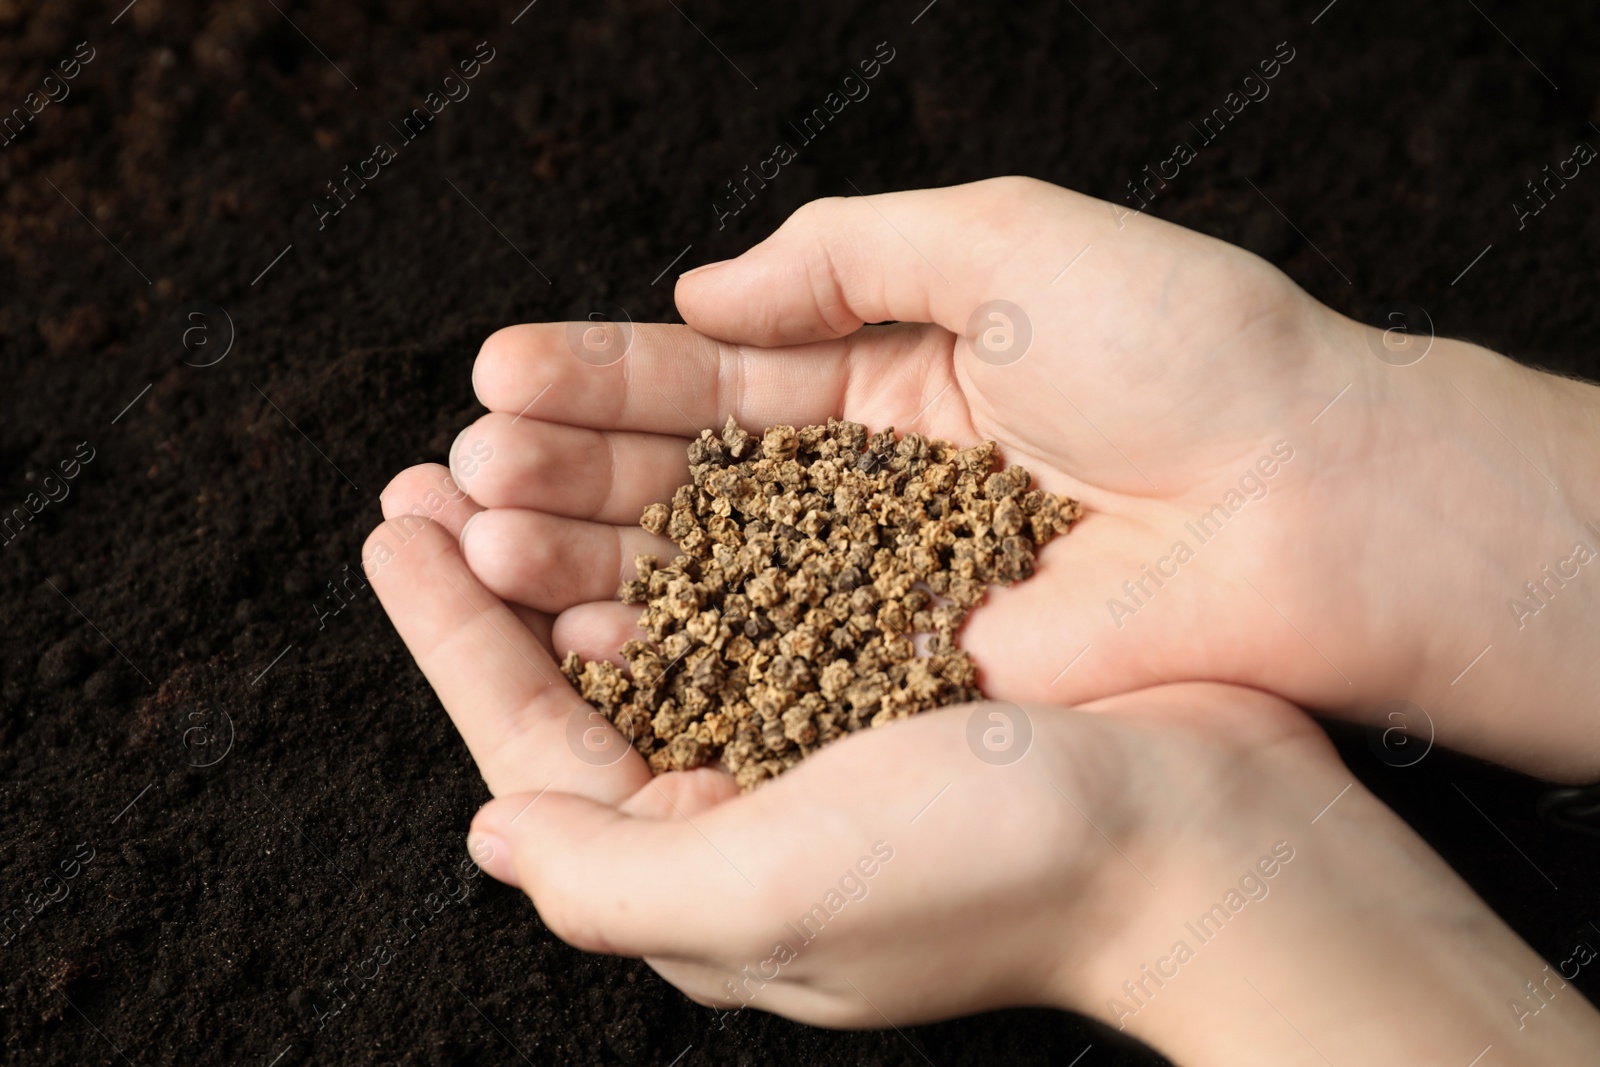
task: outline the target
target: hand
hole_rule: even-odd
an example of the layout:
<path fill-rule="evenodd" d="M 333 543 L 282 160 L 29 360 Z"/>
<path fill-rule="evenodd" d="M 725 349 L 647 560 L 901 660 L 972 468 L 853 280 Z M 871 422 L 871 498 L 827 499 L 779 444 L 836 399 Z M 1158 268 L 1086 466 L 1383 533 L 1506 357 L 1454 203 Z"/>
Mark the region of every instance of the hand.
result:
<path fill-rule="evenodd" d="M 1552 503 L 1517 469 L 1522 462 L 1567 480 L 1555 454 L 1593 414 L 1590 394 L 1449 341 L 1414 379 L 1392 382 L 1364 363 L 1370 333 L 1320 307 L 1264 264 L 1226 246 L 1035 183 L 1008 182 L 811 207 L 748 257 L 680 282 L 679 302 L 693 328 L 639 327 L 630 354 L 607 370 L 573 358 L 565 326 L 520 326 L 489 339 L 474 374 L 479 395 L 491 409 L 452 449 L 453 476 L 437 466 L 411 469 L 384 492 L 386 517 L 364 553 L 373 585 L 500 797 L 479 828 L 513 837 L 523 884 L 557 886 L 584 876 L 567 825 L 677 832 L 751 812 L 752 828 L 780 822 L 773 806 L 836 763 L 855 787 L 846 754 L 940 728 L 952 711 L 845 741 L 755 796 L 734 801 L 727 777 L 707 770 L 652 779 L 631 749 L 600 759 L 581 745 L 588 709 L 556 673 L 553 650 L 610 655 L 631 631 L 632 611 L 609 600 L 634 551 L 670 551 L 633 526 L 639 512 L 684 479 L 684 438 L 732 413 L 748 426 L 840 416 L 960 439 L 994 436 L 1048 488 L 1080 496 L 1096 514 L 1045 553 L 1035 580 L 997 593 L 964 634 L 995 697 L 1084 699 L 1172 674 L 1243 676 L 1359 716 L 1383 696 L 1425 694 L 1463 641 L 1473 606 L 1526 561 L 1528 532 L 1564 529 L 1582 493 Z M 1529 953 L 1372 799 L 1356 788 L 1338 802 L 1360 825 L 1315 865 L 1316 881 L 1342 885 L 1339 910 L 1375 941 L 1408 947 L 1378 969 L 1327 923 L 1328 908 L 1289 909 L 1287 936 L 1341 958 L 1357 995 L 1408 969 L 1413 988 L 1448 987 L 1451 975 L 1472 971 L 1471 990 L 1446 990 L 1475 1009 L 1499 1010 L 1514 971 L 1540 978 Z M 1518 673 L 1489 659 L 1452 705 L 1440 739 L 1557 775 L 1593 774 L 1595 753 L 1570 742 L 1588 662 L 1558 657 L 1588 596 L 1581 589 L 1540 609 L 1550 639 L 1507 664 L 1547 663 L 1520 684 L 1550 711 L 1515 737 L 1504 714 Z M 973 308 L 1056 241 L 1130 239 L 1088 291 L 1032 317 L 1035 347 L 1009 366 L 977 359 L 958 302 Z M 1080 593 L 1114 566 L 1169 548 L 1167 531 L 1198 502 L 1223 502 L 1230 514 L 1178 571 L 1075 664 L 1047 680 L 1035 659 L 1064 633 L 1095 633 Z M 1054 426 L 1034 390 L 993 378 L 1035 364 L 1067 378 L 1049 388 L 1124 398 L 1149 421 L 1133 445 L 1110 445 L 1135 419 Z M 1020 988 L 1115 1019 L 1072 975 L 1134 974 L 1089 951 L 1036 987 L 989 962 L 996 985 L 963 989 L 972 1007 Z M 1502 406 L 1543 413 L 1553 427 L 1507 461 L 1467 428 L 1464 416 L 1507 424 Z M 1163 1034 L 1218 1036 L 1187 991 L 1128 1025 L 1168 1048 Z M 1274 1002 L 1334 1028 L 1351 996 L 1318 999 L 1325 983 L 1284 975 L 1300 998 Z M 1358 432 L 1333 435 L 1305 397 L 1332 377 L 1339 406 L 1359 399 Z M 1184 855 L 1212 874 L 1198 823 L 1156 866 L 1184 887 Z M 1402 888 L 1431 926 L 1430 936 L 1388 918 L 1374 885 Z M 1140 910 L 1121 940 L 1161 949 L 1153 923 L 1180 907 L 1176 896 Z M 1168 344 L 1174 368 L 1142 392 L 1117 364 L 1151 363 L 1154 343 Z M 1252 571 L 1263 605 L 1252 612 L 1226 565 L 1261 567 L 1295 594 L 1290 601 Z M 1379 551 L 1404 532 L 1442 530 L 1438 559 Z M 1368 543 L 1332 532 L 1347 500 L 1368 499 Z M 521 825 L 547 826 L 554 836 L 539 869 L 526 873 Z M 1326 785 L 1301 745 L 1285 741 L 1294 785 Z M 1148 792 L 1192 808 L 1196 782 L 1152 777 Z M 1134 730 L 1140 695 L 1096 703 L 1129 718 L 1097 720 Z M 582 945 L 623 948 L 623 941 L 588 942 L 582 915 L 553 921 Z M 1320 682 L 1312 674 L 1357 653 L 1364 672 Z M 1297 411 L 1315 431 L 1304 448 L 1279 435 Z M 1212 700 L 1196 700 L 1190 712 L 1224 729 L 1233 719 Z M 1406 455 L 1436 496 L 1417 495 L 1391 455 Z M 850 331 L 862 321 L 921 318 L 943 324 Z M 1195 481 L 1153 491 L 1131 484 L 1188 471 Z M 1216 377 L 1249 384 L 1253 373 L 1262 389 L 1231 394 L 1209 386 Z M 1274 467 L 1244 445 L 1294 446 Z M 1307 455 L 1319 460 L 1316 479 L 1282 480 Z M 1257 480 L 1227 475 L 1222 439 Z M 1242 938 L 1258 966 L 1280 959 L 1256 938 Z M 1367 870 L 1375 828 L 1384 841 L 1385 871 Z M 1110 308 L 1145 312 L 1120 338 Z M 1285 712 L 1242 702 L 1257 728 Z M 1276 363 L 1261 332 L 1298 344 Z M 1372 1042 L 1396 1039 L 1373 1002 Z M 1364 575 L 1355 607 L 1339 600 L 1349 575 Z M 951 271 L 947 280 L 912 252 L 911 240 Z M 1411 580 L 1410 598 L 1385 587 L 1384 577 Z M 1576 1008 L 1556 1029 L 1593 1022 Z M 1213 426 L 1197 396 L 1223 405 Z M 1032 307 L 1040 288 L 1008 285 Z M 1097 736 L 1094 752 L 1133 751 Z M 1140 292 L 1140 266 L 1163 281 Z M 763 863 L 785 858 L 768 843 Z"/>
<path fill-rule="evenodd" d="M 1145 1039 L 1185 1065 L 1467 1061 L 1490 1043 L 1507 1062 L 1564 1064 L 1600 1038 L 1600 1017 L 1485 908 L 1399 820 L 1351 779 L 1321 732 L 1297 710 L 1262 693 L 1204 684 L 1169 686 L 1099 702 L 1084 710 L 985 704 L 947 708 L 842 740 L 755 793 L 714 804 L 664 803 L 657 780 L 617 807 L 552 791 L 499 798 L 478 814 L 468 847 L 490 874 L 526 890 L 555 934 L 586 950 L 638 956 L 698 1002 L 731 1010 L 747 1006 L 830 1028 L 899 1026 L 1013 1004 L 1051 1005 L 1087 1013 Z M 1208 943 L 1188 927 L 1223 906 Z M 1522 984 L 1548 980 L 1544 1010 Z M 1529 1014 L 1520 1020 L 1505 1005 L 1520 995 Z M 1194 958 L 1173 960 L 1180 939 Z"/>
<path fill-rule="evenodd" d="M 756 1007 L 828 1025 L 895 1025 L 1003 1004 L 1048 1004 L 1082 1011 L 1143 1038 L 1188 1065 L 1422 1061 L 1469 1044 L 1463 1062 L 1491 1042 L 1522 1063 L 1565 1063 L 1600 1040 L 1594 1011 L 1489 912 L 1405 826 L 1346 775 L 1322 734 L 1285 704 L 1262 694 L 1197 684 L 1098 700 L 1080 711 L 1034 708 L 1031 744 L 1016 763 L 984 762 L 969 741 L 973 708 L 949 708 L 845 739 L 753 794 L 738 797 L 726 775 L 707 769 L 652 778 L 631 748 L 607 764 L 581 758 L 569 731 L 589 710 L 553 670 L 547 616 L 495 599 L 464 565 L 453 535 L 478 508 L 437 468 L 406 475 L 383 498 L 393 517 L 367 541 L 370 579 L 469 745 L 496 799 L 475 819 L 471 853 L 492 875 L 527 889 L 556 933 L 585 949 L 643 955 L 667 978 L 706 1003 Z M 1234 886 L 1255 897 L 1263 883 L 1243 881 L 1282 841 L 1296 856 L 1259 906 L 1172 975 L 1174 942 Z M 778 953 L 784 925 L 810 916 L 812 938 Z M 1152 996 L 1147 964 L 1169 974 Z M 1532 981 L 1549 1001 L 1543 1008 L 1524 988 Z"/>
<path fill-rule="evenodd" d="M 839 417 L 966 442 L 993 437 L 1047 489 L 1081 498 L 1090 513 L 1071 535 L 1045 547 L 1034 579 L 993 593 L 962 632 L 993 698 L 1071 703 L 1173 680 L 1206 679 L 1258 686 L 1314 708 L 1388 726 L 1381 705 L 1402 698 L 1432 709 L 1440 742 L 1550 777 L 1578 780 L 1600 775 L 1600 745 L 1589 726 L 1600 661 L 1576 652 L 1600 636 L 1600 577 L 1572 583 L 1530 622 L 1506 602 L 1583 537 L 1600 554 L 1600 533 L 1582 529 L 1584 494 L 1600 521 L 1600 485 L 1565 473 L 1593 468 L 1600 391 L 1531 372 L 1479 348 L 1439 339 L 1422 363 L 1400 368 L 1376 358 L 1385 336 L 1331 312 L 1259 258 L 1213 239 L 1033 180 L 999 179 L 956 188 L 814 202 L 744 256 L 682 277 L 676 299 L 690 327 L 635 326 L 628 355 L 604 368 L 574 358 L 567 324 L 513 326 L 488 339 L 474 372 L 478 396 L 492 411 L 463 434 L 454 451 L 457 480 L 487 512 L 463 544 L 471 568 L 496 595 L 553 615 L 556 650 L 613 658 L 638 611 L 611 602 L 635 551 L 674 552 L 633 526 L 641 510 L 685 480 L 684 439 L 733 415 L 750 428 Z M 1014 304 L 997 318 L 980 313 L 995 298 Z"/>

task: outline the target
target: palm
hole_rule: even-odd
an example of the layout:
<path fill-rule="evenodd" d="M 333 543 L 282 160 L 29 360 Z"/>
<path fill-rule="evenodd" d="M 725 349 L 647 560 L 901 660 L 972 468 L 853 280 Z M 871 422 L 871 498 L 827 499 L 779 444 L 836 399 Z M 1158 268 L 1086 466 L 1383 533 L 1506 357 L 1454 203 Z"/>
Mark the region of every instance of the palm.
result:
<path fill-rule="evenodd" d="M 1081 943 L 1099 900 L 1156 902 L 1155 886 L 1198 882 L 1188 842 L 1201 839 L 1252 848 L 1267 829 L 1237 827 L 1240 808 L 1287 814 L 1322 803 L 1347 781 L 1330 744 L 1305 716 L 1276 698 L 1215 685 L 1161 687 L 1108 700 L 1084 714 L 1049 708 L 1030 715 L 1015 705 L 976 704 L 943 709 L 890 729 L 851 737 L 750 796 L 700 811 L 664 811 L 686 819 L 640 827 L 621 864 L 609 864 L 602 846 L 574 880 L 544 875 L 536 858 L 525 886 L 560 935 L 581 941 L 599 913 L 642 912 L 615 922 L 609 948 L 645 955 L 665 978 L 704 1002 L 725 1004 L 741 966 L 767 957 L 783 924 L 814 914 L 824 919 L 830 934 L 805 948 L 751 1004 L 828 1026 L 877 1026 L 879 1009 L 903 1024 L 1007 1004 L 1041 1002 L 1052 966 L 1037 945 Z M 833 919 L 812 909 L 860 858 L 889 855 L 851 886 L 868 906 L 844 904 Z M 672 778 L 657 779 L 621 809 L 627 814 L 657 814 Z M 640 895 L 632 884 L 635 872 L 670 870 L 674 883 Z M 995 745 L 975 737 L 973 719 L 1010 726 Z M 674 901 L 719 901 L 686 920 Z M 1061 901 L 1087 902 L 1076 913 Z"/>
<path fill-rule="evenodd" d="M 806 410 L 804 418 L 838 417 L 966 442 L 987 437 L 1002 444 L 1004 461 L 1028 466 L 1043 487 L 1083 499 L 1090 513 L 1069 537 L 1044 549 L 1038 574 L 1024 585 L 992 591 L 989 605 L 972 616 L 962 639 L 983 668 L 986 693 L 1010 699 L 1075 701 L 1183 677 L 1219 678 L 1263 684 L 1260 665 L 1294 661 L 1301 667 L 1296 696 L 1337 699 L 1345 681 L 1262 600 L 1298 582 L 1298 553 L 1325 537 L 1328 508 L 1282 487 L 1302 480 L 1291 475 L 1262 480 L 1275 500 L 1249 505 L 1253 513 L 1181 569 L 1185 590 L 1170 591 L 1147 575 L 1181 541 L 1203 548 L 1184 524 L 1203 515 L 1267 457 L 1269 467 L 1282 467 L 1273 445 L 1303 443 L 1304 428 L 1340 387 L 1338 359 L 1318 332 L 1338 319 L 1258 257 L 1178 228 L 1146 220 L 1120 231 L 1108 222 L 1064 277 L 1057 272 L 1083 246 L 1083 238 L 1035 231 L 976 291 L 1006 294 L 1030 321 L 1032 344 L 1014 363 L 978 355 L 970 338 L 936 325 L 873 326 L 838 342 L 815 342 L 813 357 L 843 352 L 853 369 L 837 410 Z M 1220 608 L 1267 624 L 1230 630 L 1244 640 L 1197 639 Z M 582 643 L 590 631 L 576 624 L 557 631 Z M 1130 596 L 1121 582 L 1144 583 Z"/>

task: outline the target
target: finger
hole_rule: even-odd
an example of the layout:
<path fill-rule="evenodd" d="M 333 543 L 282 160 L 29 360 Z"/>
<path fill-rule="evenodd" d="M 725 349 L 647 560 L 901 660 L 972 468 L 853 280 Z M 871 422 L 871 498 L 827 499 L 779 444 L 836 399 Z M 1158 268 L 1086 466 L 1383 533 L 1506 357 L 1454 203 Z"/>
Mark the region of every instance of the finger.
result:
<path fill-rule="evenodd" d="M 517 603 L 507 603 L 508 608 L 520 619 L 540 645 L 546 648 L 553 648 L 552 639 L 554 616 L 550 613 L 539 611 Z"/>
<path fill-rule="evenodd" d="M 559 657 L 569 651 L 575 651 L 585 660 L 607 660 L 626 670 L 626 664 L 619 652 L 622 645 L 631 638 L 640 638 L 641 632 L 638 623 L 643 608 L 615 601 L 579 603 L 556 616 L 551 635 L 551 646 Z"/>
<path fill-rule="evenodd" d="M 675 298 L 686 323 L 705 334 L 736 343 L 775 346 L 846 336 L 868 321 L 932 322 L 960 335 L 979 302 L 1009 295 L 996 284 L 1026 246 L 1046 240 L 1054 247 L 1073 243 L 1067 231 L 1087 233 L 1115 224 L 1106 204 L 1029 178 L 999 178 L 956 187 L 820 200 L 803 205 L 768 239 L 737 258 L 679 278 Z"/>
<path fill-rule="evenodd" d="M 656 776 L 649 785 L 620 805 L 618 810 L 624 814 L 646 819 L 688 819 L 739 796 L 741 792 L 734 778 L 725 771 L 710 767 L 701 767 L 693 770 L 672 772 Z"/>
<path fill-rule="evenodd" d="M 558 615 L 553 633 L 553 646 L 559 656 L 569 650 L 577 652 L 584 660 L 607 660 L 626 672 L 630 669 L 619 650 L 627 640 L 641 636 L 637 621 L 642 611 L 640 607 L 613 602 L 581 604 Z M 644 818 L 686 818 L 738 796 L 740 791 L 732 775 L 708 766 L 689 771 L 667 773 L 651 779 L 651 788 L 642 789 L 621 806 L 622 812 Z"/>
<path fill-rule="evenodd" d="M 664 566 L 680 553 L 671 542 L 637 527 L 623 527 L 566 518 L 518 508 L 494 508 L 476 514 L 461 534 L 462 553 L 475 576 L 495 595 L 545 612 L 559 612 L 580 603 L 615 600 L 620 582 L 636 577 L 635 555 L 655 556 Z"/>
<path fill-rule="evenodd" d="M 741 977 L 735 970 L 718 965 L 689 960 L 668 959 L 653 957 L 644 961 L 665 980 L 694 1002 L 704 1007 L 716 1009 L 735 1009 L 743 1004 L 736 994 L 737 980 Z M 760 1006 L 771 1009 L 770 997 Z"/>
<path fill-rule="evenodd" d="M 383 524 L 370 535 L 363 549 L 363 564 L 371 586 L 464 739 L 493 794 L 554 787 L 616 803 L 634 792 L 650 777 L 642 758 L 630 749 L 623 758 L 601 765 L 585 759 L 570 741 L 573 720 L 587 728 L 589 707 L 565 681 L 547 650 L 505 603 L 485 589 L 466 566 L 454 537 L 437 524 L 407 516 Z"/>
<path fill-rule="evenodd" d="M 393 478 L 379 496 L 384 519 L 394 519 L 405 514 L 433 521 L 457 536 L 469 518 L 482 509 L 459 485 L 445 466 L 429 463 L 407 468 Z"/>
<path fill-rule="evenodd" d="M 763 884 L 745 833 L 720 823 L 713 813 L 702 818 L 642 819 L 586 798 L 551 791 L 541 795 L 506 796 L 490 802 L 474 818 L 468 844 L 470 852 L 491 876 L 527 891 L 547 925 L 566 942 L 588 951 L 634 956 L 705 957 L 709 951 L 752 952 L 770 935 L 758 912 L 763 895 L 755 887 Z M 758 793 L 733 802 L 733 807 L 755 804 Z"/>
<path fill-rule="evenodd" d="M 484 343 L 474 368 L 477 398 L 493 412 L 604 430 L 626 430 L 696 437 L 704 427 L 720 430 L 729 414 L 752 432 L 774 424 L 806 425 L 842 416 L 848 406 L 863 409 L 851 418 L 878 416 L 902 422 L 918 412 L 951 381 L 947 347 L 932 343 L 927 327 L 900 326 L 872 329 L 846 339 L 792 348 L 754 349 L 715 342 L 683 326 L 636 324 L 629 353 L 616 364 L 597 368 L 575 358 L 567 348 L 563 323 L 518 325 L 500 330 Z"/>
<path fill-rule="evenodd" d="M 395 519 L 403 515 L 431 519 L 457 537 L 471 516 L 484 509 L 460 488 L 446 467 L 436 464 L 421 464 L 403 471 L 392 479 L 379 497 L 385 519 Z M 554 616 L 517 604 L 511 604 L 511 608 L 541 644 L 550 647 Z"/>
<path fill-rule="evenodd" d="M 452 448 L 451 468 L 462 487 L 481 505 L 492 508 L 524 508 L 602 523 L 635 524 L 648 504 L 668 501 L 677 487 L 688 482 L 687 439 L 656 434 L 604 432 L 491 411 L 465 430 Z"/>
<path fill-rule="evenodd" d="M 806 1024 L 833 1030 L 863 1029 L 883 1026 L 883 1014 L 835 973 L 822 982 L 795 977 L 794 966 L 781 970 L 774 979 L 764 979 L 749 968 L 749 960 L 731 961 L 730 965 L 655 957 L 645 958 L 652 970 L 701 1007 L 726 1009 L 756 1008 Z"/>
<path fill-rule="evenodd" d="M 669 983 L 701 1006 L 725 1010 L 752 1007 L 813 1026 L 836 1029 L 880 1027 L 884 1018 L 873 1005 L 865 1001 L 861 992 L 841 983 L 835 975 L 830 985 L 842 985 L 838 991 L 791 978 L 789 971 L 780 971 L 776 978 L 769 980 L 758 977 L 743 959 L 727 966 L 691 960 L 650 957 L 644 961 Z"/>

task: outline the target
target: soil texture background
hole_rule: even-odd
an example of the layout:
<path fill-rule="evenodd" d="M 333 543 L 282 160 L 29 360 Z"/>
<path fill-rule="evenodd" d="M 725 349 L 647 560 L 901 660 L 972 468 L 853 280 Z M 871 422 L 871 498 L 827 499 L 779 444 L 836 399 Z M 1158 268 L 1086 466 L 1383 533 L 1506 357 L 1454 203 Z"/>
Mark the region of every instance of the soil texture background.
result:
<path fill-rule="evenodd" d="M 466 825 L 487 794 L 456 733 L 369 591 L 344 592 L 389 476 L 418 461 L 442 461 L 455 433 L 479 413 L 468 377 L 479 343 L 497 327 L 622 307 L 634 319 L 675 321 L 671 279 L 688 267 L 738 254 L 809 199 L 1028 174 L 1114 201 L 1284 41 L 1296 58 L 1152 204 L 1153 213 L 1261 253 L 1334 309 L 1365 319 L 1394 299 L 1422 305 L 1440 334 L 1471 338 L 1530 363 L 1600 378 L 1600 303 L 1595 300 L 1600 177 L 1588 167 L 1535 216 L 1518 221 L 1527 181 L 1600 137 L 1600 11 L 1581 4 L 1302 2 L 1115 4 L 952 0 L 754 5 L 707 0 L 275 2 L 0 0 L 0 116 L 77 56 L 77 76 L 0 146 L 0 506 L 9 515 L 56 470 L 76 473 L 0 550 L 0 910 L 27 918 L 0 934 L 0 1061 L 17 1064 L 955 1064 L 1161 1064 L 1160 1058 L 1069 1014 L 1029 1009 L 867 1034 L 820 1031 L 750 1011 L 724 1017 L 691 1003 L 638 962 L 582 955 L 553 938 L 521 895 L 461 871 Z M 1560 960 L 1599 923 L 1600 844 L 1539 822 L 1536 783 L 1435 750 L 1412 767 L 1377 758 L 1363 731 L 1337 731 L 1346 759 L 1548 960 Z M 895 58 L 838 118 L 736 214 L 725 190 L 883 42 Z M 464 61 L 488 56 L 469 88 L 409 141 L 398 127 Z M 382 142 L 398 151 L 342 205 L 326 189 Z M 378 970 L 334 1015 L 330 986 Z M 1575 985 L 1600 996 L 1600 970 L 1586 969 Z M 377 967 L 375 945 L 411 934 Z"/>

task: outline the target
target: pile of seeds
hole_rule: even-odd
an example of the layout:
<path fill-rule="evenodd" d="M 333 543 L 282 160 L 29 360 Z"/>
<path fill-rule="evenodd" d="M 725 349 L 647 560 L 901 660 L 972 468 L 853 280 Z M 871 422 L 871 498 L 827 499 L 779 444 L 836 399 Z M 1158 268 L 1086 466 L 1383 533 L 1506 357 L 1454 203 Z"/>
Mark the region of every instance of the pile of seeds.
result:
<path fill-rule="evenodd" d="M 577 690 L 631 740 L 657 774 L 721 761 L 747 791 L 845 733 L 979 697 L 975 665 L 954 639 L 967 611 L 983 599 L 988 582 L 1012 583 L 1032 575 L 1036 547 L 1069 529 L 1082 512 L 1079 502 L 1032 489 L 1025 468 L 997 469 L 997 446 L 991 441 L 965 448 L 887 429 L 870 436 L 863 425 L 829 419 L 827 426 L 774 426 L 757 439 L 730 419 L 719 436 L 705 429 L 687 450 L 693 482 L 678 489 L 670 504 L 647 507 L 640 525 L 673 541 L 682 553 L 665 566 L 652 556 L 635 557 L 636 579 L 623 582 L 620 600 L 645 606 L 639 625 L 645 633 L 619 650 L 630 670 L 568 654 L 561 669 Z M 925 655 L 912 639 L 925 634 Z"/>

